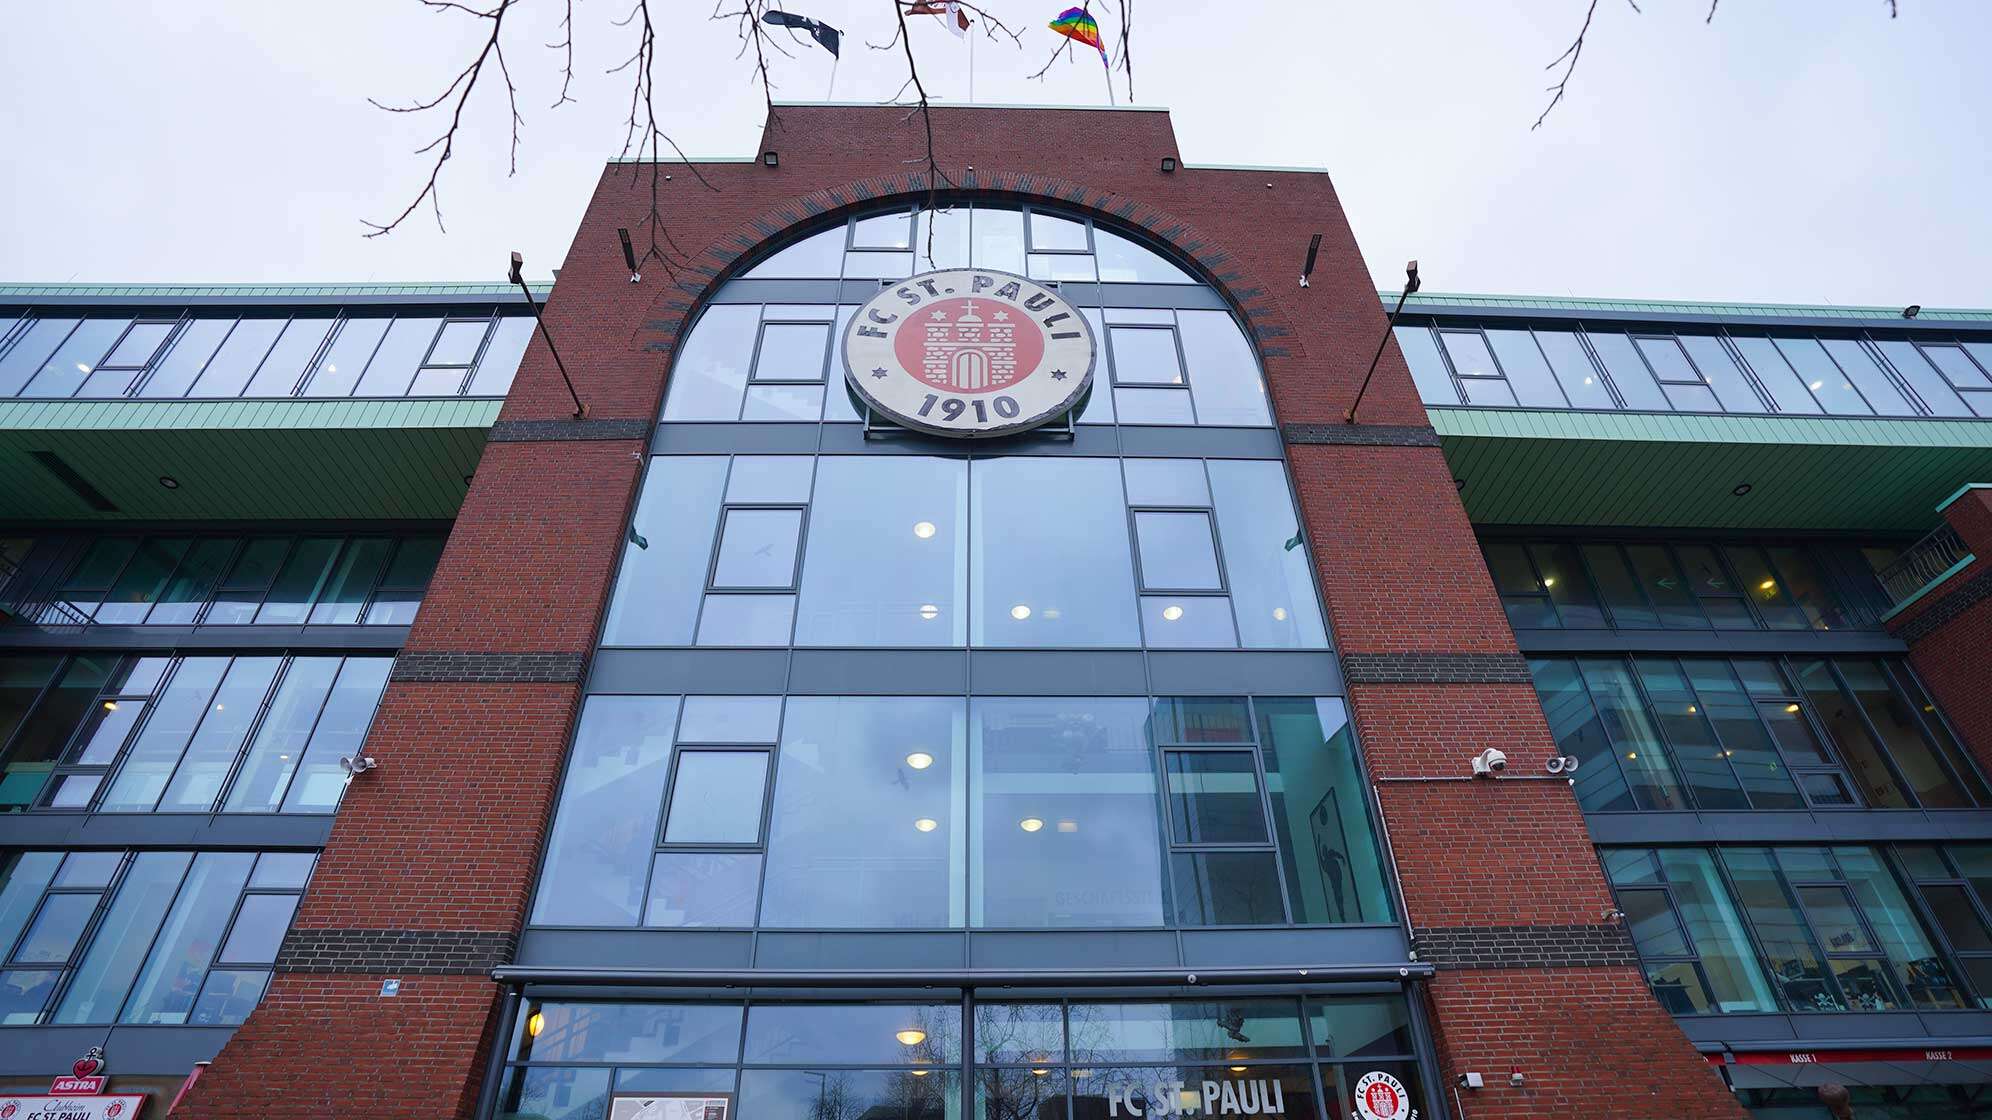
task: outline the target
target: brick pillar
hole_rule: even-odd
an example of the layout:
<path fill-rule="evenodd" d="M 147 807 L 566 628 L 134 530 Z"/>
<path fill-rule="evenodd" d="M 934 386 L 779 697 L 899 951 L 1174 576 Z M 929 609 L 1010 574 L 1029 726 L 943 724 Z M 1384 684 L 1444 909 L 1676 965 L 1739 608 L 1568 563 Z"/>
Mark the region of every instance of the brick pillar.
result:
<path fill-rule="evenodd" d="M 1984 770 L 1992 774 L 1992 692 L 1985 688 L 1992 647 L 1992 486 L 1978 484 L 1962 490 L 1939 510 L 1975 559 L 1970 564 L 1937 585 L 1887 623 L 1888 630 L 1910 644 L 1910 663 L 1947 719 Z"/>

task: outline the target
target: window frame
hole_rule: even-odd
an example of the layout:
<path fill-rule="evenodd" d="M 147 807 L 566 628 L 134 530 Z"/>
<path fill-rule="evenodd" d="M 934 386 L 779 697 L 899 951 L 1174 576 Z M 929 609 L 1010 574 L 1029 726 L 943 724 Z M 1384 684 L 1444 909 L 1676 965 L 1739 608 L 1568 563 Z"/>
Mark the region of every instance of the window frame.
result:
<path fill-rule="evenodd" d="M 722 500 L 713 530 L 711 548 L 701 595 L 760 594 L 799 594 L 809 528 L 810 502 L 729 502 Z M 730 518 L 734 512 L 793 512 L 797 514 L 790 572 L 787 583 L 760 585 L 719 583 L 726 532 Z"/>
<path fill-rule="evenodd" d="M 825 386 L 827 394 L 829 378 L 827 371 L 833 359 L 837 338 L 835 308 L 829 319 L 769 318 L 768 311 L 775 307 L 797 307 L 805 305 L 763 304 L 747 369 L 746 390 L 758 385 L 802 385 Z M 825 335 L 823 358 L 818 364 L 817 375 L 813 377 L 762 377 L 760 366 L 769 327 L 804 326 L 822 328 Z M 747 398 L 743 391 L 743 411 Z"/>

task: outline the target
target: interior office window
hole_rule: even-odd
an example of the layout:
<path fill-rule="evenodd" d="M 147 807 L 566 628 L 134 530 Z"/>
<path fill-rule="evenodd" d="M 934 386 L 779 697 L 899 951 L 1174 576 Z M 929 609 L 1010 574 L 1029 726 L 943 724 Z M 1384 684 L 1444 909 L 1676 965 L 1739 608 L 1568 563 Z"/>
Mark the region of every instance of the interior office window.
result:
<path fill-rule="evenodd" d="M 1562 626 L 1566 628 L 1604 628 L 1606 621 L 1574 546 L 1564 542 L 1539 542 L 1528 545 L 1539 583 L 1548 593 Z"/>
<path fill-rule="evenodd" d="M 1872 415 L 1875 411 L 1849 378 L 1813 339 L 1781 337 L 1772 339 L 1776 347 L 1827 412 L 1842 415 Z"/>
<path fill-rule="evenodd" d="M 1564 408 L 1568 402 L 1531 332 L 1526 329 L 1487 329 L 1485 335 L 1509 382 L 1518 403 L 1526 407 Z"/>
<path fill-rule="evenodd" d="M 412 623 L 439 560 L 444 541 L 442 536 L 405 537 L 396 544 L 394 554 L 366 610 L 364 622 L 373 625 L 407 625 Z"/>
<path fill-rule="evenodd" d="M 1776 412 L 1787 414 L 1817 414 L 1823 411 L 1821 403 L 1807 387 L 1806 383 L 1793 369 L 1771 339 L 1757 336 L 1733 335 L 1730 341 L 1772 401 Z"/>
<path fill-rule="evenodd" d="M 156 320 L 141 319 L 131 324 L 103 358 L 86 376 L 76 394 L 80 397 L 124 397 L 155 359 L 160 349 L 178 326 L 178 319 Z"/>
<path fill-rule="evenodd" d="M 255 616 L 257 624 L 301 624 L 308 621 L 312 607 L 325 587 L 343 546 L 343 539 L 335 537 L 304 537 L 296 541 Z"/>
<path fill-rule="evenodd" d="M 1139 699 L 1050 700 L 977 699 L 972 703 L 971 786 L 977 792 L 972 809 L 970 857 L 978 871 L 969 921 L 977 927 L 1070 928 L 1163 925 L 1165 920 L 1156 769 L 1149 737 L 1149 704 Z"/>
<path fill-rule="evenodd" d="M 19 395 L 81 322 L 81 318 L 47 317 L 37 316 L 19 333 L 13 346 L 0 356 L 0 395 L 12 396 Z"/>
<path fill-rule="evenodd" d="M 691 645 L 711 554 L 712 536 L 724 495 L 728 464 L 725 456 L 654 456 L 647 465 L 641 495 L 629 529 L 602 639 L 604 646 Z"/>
<path fill-rule="evenodd" d="M 803 646 L 959 646 L 968 634 L 968 464 L 962 460 L 907 456 L 834 456 L 820 459 L 803 561 L 795 642 Z M 1035 516 L 1049 516 L 1047 509 L 1037 505 Z"/>
<path fill-rule="evenodd" d="M 1873 347 L 1909 386 L 1917 398 L 1931 415 L 1943 417 L 1963 417 L 1975 415 L 1941 373 L 1932 366 L 1915 343 L 1905 338 L 1890 339 L 1874 338 L 1872 342 Z"/>
<path fill-rule="evenodd" d="M 1518 542 L 1491 540 L 1482 540 L 1482 550 L 1511 627 L 1518 629 L 1560 628 L 1561 624 L 1548 592 L 1535 572 L 1526 546 Z"/>
<path fill-rule="evenodd" d="M 138 386 L 138 396 L 173 398 L 184 396 L 228 337 L 236 324 L 235 317 L 202 317 L 191 319 L 170 342 L 163 356 L 155 358 L 150 372 Z"/>
<path fill-rule="evenodd" d="M 1266 391 L 1254 348 L 1235 318 L 1227 311 L 1185 309 L 1176 312 L 1177 336 L 1181 346 L 1199 424 L 1210 425 L 1265 426 L 1271 423 Z"/>
<path fill-rule="evenodd" d="M 535 330 L 535 318 L 530 315 L 500 315 L 465 393 L 469 396 L 486 396 L 501 397 L 507 394 Z"/>
<path fill-rule="evenodd" d="M 1895 853 L 1973 992 L 1978 1008 L 1992 1008 L 1992 908 L 1992 849 L 1982 845 L 1957 845 L 1944 848 L 1918 845 L 1896 847 Z"/>
<path fill-rule="evenodd" d="M 1752 606 L 1770 629 L 1810 629 L 1814 626 L 1803 609 L 1793 602 L 1779 573 L 1761 549 L 1749 546 L 1729 545 L 1722 549 L 1724 556 L 1735 573 Z"/>
<path fill-rule="evenodd" d="M 1717 738 L 1707 714 L 1678 663 L 1672 659 L 1643 657 L 1632 660 L 1648 702 L 1648 707 L 1664 738 L 1695 807 L 1706 810 L 1750 808 L 1731 756 Z"/>
<path fill-rule="evenodd" d="M 1249 744 L 1227 748 L 1201 741 L 1189 747 L 1176 743 L 1181 731 L 1158 719 L 1156 729 L 1165 780 L 1174 923 L 1181 926 L 1226 925 L 1277 925 L 1287 921 L 1278 858 L 1269 826 L 1265 785 L 1261 778 L 1258 752 Z M 1236 707 L 1239 722 L 1248 723 L 1245 700 L 1209 701 Z"/>
<path fill-rule="evenodd" d="M 188 537 L 147 537 L 141 539 L 119 576 L 95 614 L 95 620 L 101 624 L 134 624 L 143 622 L 164 585 L 178 566 L 191 543 Z"/>
<path fill-rule="evenodd" d="M 296 390 L 336 321 L 329 317 L 299 317 L 292 318 L 240 394 L 247 397 L 289 397 Z"/>
<path fill-rule="evenodd" d="M 211 537 L 194 540 L 169 578 L 160 589 L 156 603 L 143 619 L 147 625 L 188 625 L 196 622 L 213 593 L 215 586 L 234 558 L 241 544 L 240 538 Z"/>
<path fill-rule="evenodd" d="M 1610 740 L 1606 737 L 1595 706 L 1574 661 L 1565 659 L 1531 659 L 1529 665 L 1538 697 L 1561 754 L 1578 758 L 1581 764 L 1573 787 L 1581 807 L 1588 812 L 1624 811 L 1638 808 Z"/>
<path fill-rule="evenodd" d="M 1608 611 L 1614 627 L 1620 629 L 1650 629 L 1659 625 L 1658 613 L 1647 600 L 1640 582 L 1633 573 L 1625 556 L 1617 545 L 1587 543 L 1580 547 L 1582 558 Z"/>
<path fill-rule="evenodd" d="M 1668 758 L 1656 723 L 1643 703 L 1625 662 L 1616 659 L 1586 658 L 1578 662 L 1604 729 L 1620 759 L 1622 770 L 1640 808 L 1652 810 L 1678 810 L 1692 807 L 1673 765 Z"/>
<path fill-rule="evenodd" d="M 709 304 L 692 327 L 680 349 L 670 375 L 664 417 L 666 421 L 718 421 L 738 419 L 759 326 L 760 310 L 756 305 Z"/>
<path fill-rule="evenodd" d="M 836 309 L 830 306 L 795 306 L 769 305 L 762 308 L 762 322 L 741 414 L 742 420 L 816 421 L 823 413 L 826 362 L 841 369 L 833 355 L 831 324 Z"/>
<path fill-rule="evenodd" d="M 1659 382 L 1671 406 L 1677 411 L 1708 412 L 1721 411 L 1712 387 L 1688 358 L 1679 341 L 1672 336 L 1637 336 L 1633 338 L 1636 346 Z"/>
<path fill-rule="evenodd" d="M 1238 622 L 1240 644 L 1247 648 L 1326 648 L 1327 634 L 1313 580 L 1312 564 L 1282 462 L 1266 460 L 1209 460 L 1207 465 L 1226 571 Z"/>
<path fill-rule="evenodd" d="M 778 754 L 760 922 L 765 927 L 838 928 L 946 928 L 961 926 L 965 899 L 963 845 L 965 720 L 961 701 L 923 698 L 799 697 L 789 699 Z"/>
<path fill-rule="evenodd" d="M 91 376 L 98 364 L 131 322 L 128 318 L 83 318 L 47 358 L 21 391 L 21 395 L 29 397 L 65 398 L 75 395 Z"/>
<path fill-rule="evenodd" d="M 1671 406 L 1629 336 L 1619 331 L 1587 330 L 1584 336 L 1610 377 L 1612 384 L 1628 409 L 1648 411 L 1668 411 Z"/>
<path fill-rule="evenodd" d="M 1793 809 L 1805 806 L 1793 774 L 1795 769 L 1816 768 L 1821 759 L 1816 752 L 1799 754 L 1789 758 L 1779 752 L 1778 743 L 1764 723 L 1759 704 L 1741 684 L 1731 663 L 1718 658 L 1686 658 L 1681 661 L 1693 691 L 1693 704 L 1711 725 L 1723 757 L 1736 773 L 1752 807 L 1760 809 Z M 1820 773 L 1806 783 L 1812 805 L 1843 805 L 1852 803 L 1845 793 L 1844 779 L 1836 773 Z M 1783 706 L 1771 701 L 1785 717 Z"/>
<path fill-rule="evenodd" d="M 289 554 L 292 542 L 286 537 L 251 537 L 244 544 L 214 593 L 213 602 L 207 611 L 205 621 L 211 624 L 245 624 L 252 621 Z"/>
<path fill-rule="evenodd" d="M 282 316 L 245 317 L 237 321 L 234 327 L 188 389 L 185 395 L 197 398 L 223 398 L 240 396 L 289 322 Z"/>
<path fill-rule="evenodd" d="M 1393 332 L 1408 366 L 1421 399 L 1427 404 L 1456 405 L 1460 403 L 1459 392 L 1433 339 L 1431 330 L 1424 326 L 1396 326 Z"/>
<path fill-rule="evenodd" d="M 1919 347 L 1924 357 L 1942 373 L 1945 379 L 1977 416 L 1992 416 L 1992 379 L 1964 346 L 1946 343 L 1923 343 Z"/>
<path fill-rule="evenodd" d="M 15 811 L 36 805 L 77 725 L 87 719 L 100 691 L 118 669 L 118 657 L 94 654 L 72 657 L 64 664 L 58 657 L 11 659 L 17 724 L 0 755 L 0 811 Z"/>
<path fill-rule="evenodd" d="M 677 697 L 639 696 L 591 696 L 586 700 L 577 727 L 547 845 L 531 920 L 537 926 L 636 926 L 641 918 L 652 854 L 656 847 L 679 702 Z"/>
<path fill-rule="evenodd" d="M 489 332 L 490 322 L 488 318 L 466 319 L 452 318 L 444 322 L 407 391 L 410 396 L 454 396 L 461 390 Z"/>
<path fill-rule="evenodd" d="M 346 540 L 338 560 L 312 606 L 307 619 L 308 624 L 357 624 L 392 547 L 392 540 L 376 537 L 357 537 Z"/>
<path fill-rule="evenodd" d="M 836 226 L 793 242 L 758 263 L 742 274 L 744 278 L 836 278 L 841 275 L 843 254 L 847 236 L 847 225 L 840 221 Z"/>
<path fill-rule="evenodd" d="M 1626 544 L 1622 549 L 1641 592 L 1653 609 L 1659 626 L 1670 629 L 1707 629 L 1710 625 L 1689 585 L 1688 580 L 1668 548 L 1660 545 Z"/>
<path fill-rule="evenodd" d="M 135 854 L 120 876 L 114 896 L 53 1013 L 44 1013 L 48 1021 L 67 1024 L 116 1022 L 138 973 L 146 962 L 147 952 L 193 860 L 193 852 L 150 851 Z"/>
<path fill-rule="evenodd" d="M 972 603 L 971 640 L 978 646 L 1033 647 L 1139 647 L 1140 638 L 1123 487 L 1117 462 L 1109 459 L 1016 457 L 976 461 L 969 470 L 973 521 L 968 541 L 973 551 L 968 568 Z"/>
<path fill-rule="evenodd" d="M 1932 937 L 1878 850 L 1870 847 L 1836 846 L 1829 851 L 1841 879 L 1849 885 L 1859 912 L 1891 966 L 1894 980 L 1908 995 L 1910 1004 L 1923 1009 L 1947 1009 L 1970 1006 L 1970 998 L 1948 962 L 1937 952 Z"/>
<path fill-rule="evenodd" d="M 677 748 L 669 790 L 662 848 L 653 859 L 643 922 L 652 927 L 745 927 L 754 925 L 765 843 L 762 822 L 771 752 L 779 737 L 783 701 L 777 697 L 695 697 L 686 697 L 677 728 Z"/>
<path fill-rule="evenodd" d="M 1820 338 L 1813 344 L 1823 347 L 1840 373 L 1853 384 L 1859 393 L 1878 414 L 1898 416 L 1916 415 L 1917 411 L 1862 344 L 1853 338 Z M 1794 353 L 1803 350 L 1803 344 L 1809 340 L 1793 340 Z"/>
<path fill-rule="evenodd" d="M 1365 783 L 1346 706 L 1340 699 L 1261 698 L 1254 701 L 1261 757 L 1275 830 L 1282 853 L 1291 920 L 1301 924 L 1389 922 L 1394 915 L 1384 857 L 1362 793 Z"/>
<path fill-rule="evenodd" d="M 440 316 L 397 315 L 374 352 L 356 386 L 353 394 L 363 397 L 398 397 L 407 393 L 444 322 Z"/>
<path fill-rule="evenodd" d="M 282 659 L 275 657 L 236 657 L 195 733 L 180 756 L 156 804 L 157 811 L 204 811 L 214 806 L 225 781 L 246 744 L 246 738 L 277 675 Z M 113 796 L 123 796 L 127 807 L 135 807 L 129 784 L 121 795 L 119 783 L 113 785 Z"/>
<path fill-rule="evenodd" d="M 337 397 L 351 395 L 393 321 L 388 315 L 341 319 L 330 344 L 324 351 L 303 389 L 303 395 L 311 397 Z"/>
<path fill-rule="evenodd" d="M 1158 253 L 1135 241 L 1112 232 L 1095 224 L 1092 232 L 1100 282 L 1105 283 L 1139 283 L 1190 284 L 1199 283 L 1196 278 Z"/>
<path fill-rule="evenodd" d="M 1514 392 L 1488 349 L 1484 336 L 1479 331 L 1439 330 L 1438 337 L 1451 364 L 1467 403 L 1479 405 L 1514 406 L 1517 402 Z"/>
<path fill-rule="evenodd" d="M 1744 591 L 1712 547 L 1700 545 L 1682 545 L 1675 548 L 1675 554 L 1686 575 L 1687 584 L 1704 614 L 1716 629 L 1741 628 L 1757 628 L 1757 623 L 1744 596 Z M 1759 588 L 1759 594 L 1775 595 L 1775 582 L 1771 589 Z"/>
<path fill-rule="evenodd" d="M 392 669 L 391 657 L 350 657 L 345 660 L 305 750 L 283 794 L 282 812 L 333 812 L 343 794 L 348 776 L 337 760 L 354 754 L 363 744 Z"/>
<path fill-rule="evenodd" d="M 1769 411 L 1768 405 L 1739 365 L 1722 338 L 1714 334 L 1680 333 L 1676 338 L 1725 410 L 1734 413 L 1763 413 Z"/>
<path fill-rule="evenodd" d="M 1536 329 L 1531 332 L 1572 408 L 1600 410 L 1615 409 L 1618 405 L 1607 382 L 1575 331 Z"/>
<path fill-rule="evenodd" d="M 1724 885 L 1707 850 L 1687 848 L 1662 849 L 1603 849 L 1600 853 L 1654 993 L 1664 1008 L 1677 1015 L 1774 1011 L 1779 1008 L 1752 947 L 1742 917 Z"/>
<path fill-rule="evenodd" d="M 1988 803 L 1986 784 L 1968 757 L 1948 736 L 1934 738 L 1926 730 L 1926 720 L 1908 698 L 1894 687 L 1880 660 L 1849 658 L 1832 662 L 1846 689 L 1858 703 L 1887 754 L 1919 802 L 1925 808 L 1965 808 Z"/>

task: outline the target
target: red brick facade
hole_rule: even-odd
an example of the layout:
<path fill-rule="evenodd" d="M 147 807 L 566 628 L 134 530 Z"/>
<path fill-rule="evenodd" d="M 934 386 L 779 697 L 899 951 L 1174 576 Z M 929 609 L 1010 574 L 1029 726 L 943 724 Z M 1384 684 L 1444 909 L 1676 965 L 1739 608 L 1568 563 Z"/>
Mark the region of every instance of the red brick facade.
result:
<path fill-rule="evenodd" d="M 1909 641 L 1911 664 L 1981 767 L 1992 771 L 1992 690 L 1987 690 L 1983 668 L 1985 651 L 1992 648 L 1992 488 L 1969 487 L 1943 508 L 1943 516 L 1975 559 L 1887 622 L 1890 632 Z"/>
<path fill-rule="evenodd" d="M 1395 344 L 1387 349 L 1358 417 L 1378 435 L 1375 444 L 1294 442 L 1292 464 L 1339 651 L 1351 655 L 1476 655 L 1509 675 L 1503 684 L 1351 682 L 1350 699 L 1383 802 L 1415 929 L 1601 926 L 1611 903 L 1572 795 L 1561 781 L 1458 782 L 1481 747 L 1502 746 L 1516 777 L 1540 775 L 1552 743 L 1532 688 L 1512 676 L 1520 662 L 1439 448 L 1383 437 L 1427 422 Z M 1326 174 L 1158 167 L 1178 150 L 1166 113 L 950 108 L 933 111 L 939 160 L 960 187 L 1047 200 L 1148 230 L 1198 261 L 1254 328 L 1281 423 L 1339 427 L 1386 323 L 1368 273 Z M 579 681 L 435 680 L 398 669 L 368 744 L 381 768 L 354 782 L 297 924 L 299 930 L 431 930 L 511 936 L 519 931 L 580 689 Z M 768 238 L 843 210 L 926 194 L 921 122 L 894 108 L 783 107 L 762 141 L 780 164 L 703 164 L 711 190 L 680 166 L 662 186 L 671 239 L 691 257 L 669 271 L 646 263 L 642 284 L 629 284 L 616 229 L 641 233 L 650 190 L 647 168 L 609 166 L 584 217 L 545 315 L 593 423 L 654 419 L 684 318 L 740 257 Z M 569 655 L 579 664 L 593 645 L 646 440 L 636 437 L 490 444 L 404 655 L 404 669 L 467 654 Z M 408 977 L 398 998 L 378 995 L 384 974 L 332 970 L 286 972 L 180 1108 L 188 1118 L 338 1115 L 464 1117 L 474 1109 L 498 1002 L 496 986 L 476 972 Z M 1470 1117 L 1736 1117 L 1742 1112 L 1656 1004 L 1633 966 L 1443 969 L 1430 989 L 1445 1076 L 1479 1070 L 1489 1085 L 1466 1104 Z M 534 341 L 500 422 L 567 419 L 572 407 L 545 344 Z M 1325 235 L 1310 288 L 1295 285 L 1310 235 Z"/>

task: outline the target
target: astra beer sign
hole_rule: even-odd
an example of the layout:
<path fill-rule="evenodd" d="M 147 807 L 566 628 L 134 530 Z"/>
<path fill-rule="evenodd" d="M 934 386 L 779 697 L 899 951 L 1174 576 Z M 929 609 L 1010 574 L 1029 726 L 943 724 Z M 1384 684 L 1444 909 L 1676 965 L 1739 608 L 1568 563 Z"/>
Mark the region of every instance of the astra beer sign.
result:
<path fill-rule="evenodd" d="M 847 379 L 854 393 L 875 411 L 908 428 L 936 435 L 967 438 L 999 436 L 1028 430 L 1066 414 L 1083 399 L 1092 382 L 1097 346 L 1084 316 L 1050 288 L 1014 274 L 982 269 L 953 269 L 926 273 L 882 290 L 854 314 L 843 341 Z"/>

